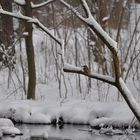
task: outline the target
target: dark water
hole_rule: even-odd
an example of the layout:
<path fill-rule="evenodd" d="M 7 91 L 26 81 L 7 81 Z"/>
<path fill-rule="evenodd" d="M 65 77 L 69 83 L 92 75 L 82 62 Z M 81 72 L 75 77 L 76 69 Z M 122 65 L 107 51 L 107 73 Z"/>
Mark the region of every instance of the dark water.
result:
<path fill-rule="evenodd" d="M 5 140 L 140 140 L 140 130 L 135 133 L 133 134 L 135 135 L 121 135 L 107 136 L 103 134 L 100 135 L 98 130 L 93 130 L 92 132 L 86 131 L 89 130 L 88 126 L 76 125 L 64 125 L 63 127 L 59 128 L 60 127 L 55 127 L 48 125 L 16 125 L 16 127 L 20 129 L 23 134 L 22 136 L 18 136 L 14 137 L 6 136 L 2 139 Z M 48 134 L 48 139 L 47 137 Z"/>

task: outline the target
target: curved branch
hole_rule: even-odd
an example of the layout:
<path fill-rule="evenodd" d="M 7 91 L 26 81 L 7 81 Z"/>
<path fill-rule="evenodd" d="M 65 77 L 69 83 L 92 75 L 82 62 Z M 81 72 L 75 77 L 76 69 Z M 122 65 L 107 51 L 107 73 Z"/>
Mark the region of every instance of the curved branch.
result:
<path fill-rule="evenodd" d="M 82 16 L 81 15 L 76 9 L 69 4 L 65 2 L 63 1 L 65 0 L 59 0 L 61 3 L 69 9 L 72 10 L 72 11 L 76 16 L 90 27 L 96 34 L 107 46 L 111 51 L 112 52 L 116 51 L 115 52 L 117 53 L 118 52 L 117 43 L 117 42 L 112 39 L 102 28 L 97 22 L 92 15 L 90 10 L 89 9 L 89 8 L 85 0 L 81 0 L 82 4 L 82 5 L 87 12 L 86 12 L 88 17 L 86 18 L 85 18 Z"/>
<path fill-rule="evenodd" d="M 85 12 L 87 17 L 91 16 L 91 13 L 86 2 L 83 0 L 81 0 L 82 6 Z"/>
<path fill-rule="evenodd" d="M 48 0 L 48 1 L 40 3 L 41 4 L 37 4 L 31 3 L 32 10 L 33 9 L 41 8 L 57 0 Z"/>
<path fill-rule="evenodd" d="M 139 102 L 138 104 L 130 91 L 125 84 L 122 78 L 120 78 L 119 81 L 118 86 L 117 84 L 118 89 L 122 94 L 122 95 L 130 108 L 140 123 L 140 111 Z"/>
<path fill-rule="evenodd" d="M 44 31 L 45 32 L 52 38 L 60 45 L 62 45 L 62 40 L 53 35 L 48 29 L 49 28 L 47 28 L 37 19 L 22 15 L 20 12 L 16 13 L 9 12 L 4 10 L 1 8 L 0 9 L 0 14 L 1 14 L 13 17 L 21 20 L 25 20 L 26 22 L 30 22 L 34 24 Z"/>
<path fill-rule="evenodd" d="M 77 17 L 91 28 L 95 33 L 105 44 L 111 52 L 112 54 L 114 66 L 115 75 L 116 79 L 117 82 L 121 74 L 120 67 L 119 56 L 118 49 L 117 44 L 118 46 L 117 42 L 112 39 L 103 29 L 97 22 L 92 15 L 90 10 L 87 4 L 86 0 L 81 0 L 81 3 L 84 8 L 84 9 L 86 12 L 88 17 L 86 18 L 85 18 L 82 16 L 80 14 L 76 9 L 67 3 L 62 0 L 59 0 L 62 4 L 71 10 L 72 10 L 72 11 Z"/>

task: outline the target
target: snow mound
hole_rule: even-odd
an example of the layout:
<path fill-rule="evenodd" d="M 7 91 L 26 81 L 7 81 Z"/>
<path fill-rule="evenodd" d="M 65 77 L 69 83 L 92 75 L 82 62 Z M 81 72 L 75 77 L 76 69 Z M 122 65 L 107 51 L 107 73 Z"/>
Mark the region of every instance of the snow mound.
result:
<path fill-rule="evenodd" d="M 51 123 L 51 119 L 50 115 L 46 115 L 41 113 L 34 113 L 29 116 L 31 117 L 27 117 L 29 118 L 24 122 L 29 123 L 45 124 L 50 124 Z"/>
<path fill-rule="evenodd" d="M 10 119 L 8 119 L 0 118 L 0 128 L 1 136 L 4 135 L 17 135 L 21 134 L 21 132 L 18 128 L 14 127 L 14 125 Z"/>
<path fill-rule="evenodd" d="M 116 127 L 127 127 L 129 126 L 140 127 L 139 123 L 135 118 L 133 114 L 125 102 L 94 102 L 79 100 L 69 100 L 65 101 L 62 105 L 59 101 L 54 102 L 50 102 L 26 100 L 2 100 L 0 104 L 0 117 L 12 118 L 15 122 L 29 123 L 32 124 L 51 124 L 52 122 L 57 123 L 61 123 L 82 124 L 88 124 L 95 128 L 96 127 L 98 126 L 98 128 L 111 126 Z M 8 125 L 12 125 L 11 121 Z"/>

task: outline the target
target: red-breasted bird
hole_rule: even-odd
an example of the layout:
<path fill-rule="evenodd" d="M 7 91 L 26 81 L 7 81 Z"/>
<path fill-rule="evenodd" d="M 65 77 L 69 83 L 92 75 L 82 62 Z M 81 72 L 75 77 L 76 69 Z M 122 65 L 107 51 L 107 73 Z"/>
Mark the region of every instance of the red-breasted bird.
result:
<path fill-rule="evenodd" d="M 90 70 L 87 65 L 82 66 L 83 68 L 84 75 L 85 74 L 90 74 Z"/>

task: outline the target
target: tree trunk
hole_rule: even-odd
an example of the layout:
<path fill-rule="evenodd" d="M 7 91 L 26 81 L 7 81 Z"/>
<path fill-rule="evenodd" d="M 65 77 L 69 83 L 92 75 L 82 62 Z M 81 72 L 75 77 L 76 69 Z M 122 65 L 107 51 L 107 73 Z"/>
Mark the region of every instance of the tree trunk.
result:
<path fill-rule="evenodd" d="M 121 93 L 121 94 L 124 98 L 126 102 L 135 116 L 140 123 L 140 109 L 139 104 L 135 101 L 137 100 L 133 97 L 132 93 L 131 93 L 122 79 L 123 78 L 119 78 L 119 80 L 117 84 L 116 85 L 116 86 Z"/>
<path fill-rule="evenodd" d="M 32 34 L 33 30 L 32 23 L 26 22 L 25 25 L 25 29 L 28 34 L 25 38 L 26 50 L 27 55 L 28 69 L 28 75 L 29 79 L 28 82 L 28 86 L 27 99 L 35 99 L 35 95 L 36 81 L 36 76 L 35 63 L 34 52 L 34 48 L 32 38 Z M 32 17 L 32 10 L 30 2 L 30 0 L 26 0 L 26 5 L 24 7 L 25 15 L 29 17 Z"/>

